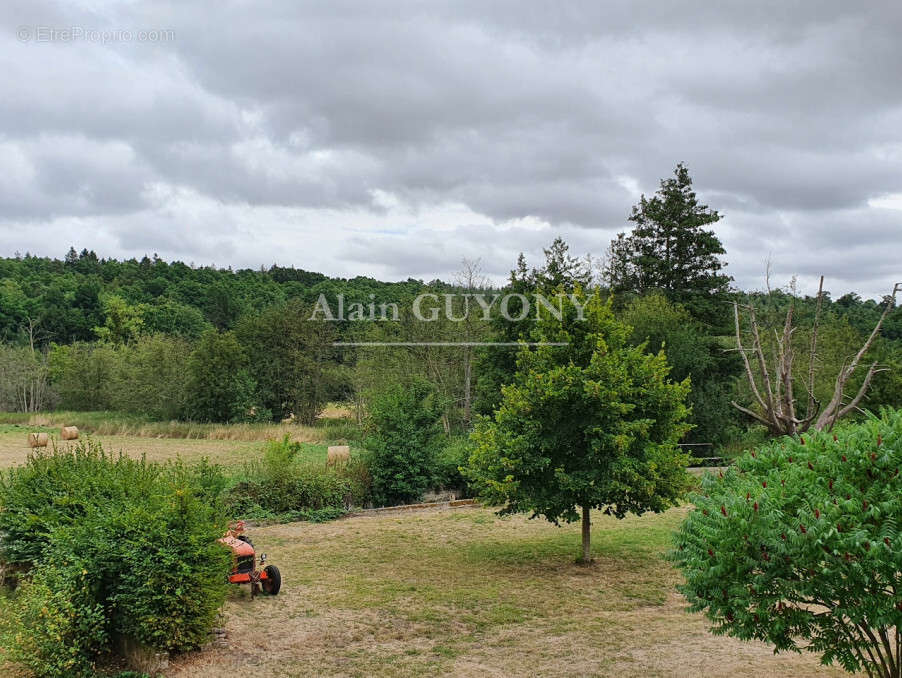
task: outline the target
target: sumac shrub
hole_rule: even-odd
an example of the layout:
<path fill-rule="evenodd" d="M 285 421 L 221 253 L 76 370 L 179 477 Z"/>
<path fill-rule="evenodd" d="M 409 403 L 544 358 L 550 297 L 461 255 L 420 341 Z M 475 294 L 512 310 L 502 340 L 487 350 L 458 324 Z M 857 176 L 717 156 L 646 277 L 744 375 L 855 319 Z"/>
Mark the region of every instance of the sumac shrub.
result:
<path fill-rule="evenodd" d="M 705 477 L 700 493 L 691 498 L 695 507 L 678 532 L 672 557 L 687 580 L 681 588 L 695 611 L 703 611 L 713 623 L 715 633 L 768 642 L 778 651 L 806 649 L 821 654 L 824 664 L 838 663 L 848 670 L 883 676 L 898 675 L 902 598 L 902 412 L 885 410 L 881 415 L 828 432 L 807 433 L 797 438 L 783 438 L 742 457 L 726 472 Z"/>

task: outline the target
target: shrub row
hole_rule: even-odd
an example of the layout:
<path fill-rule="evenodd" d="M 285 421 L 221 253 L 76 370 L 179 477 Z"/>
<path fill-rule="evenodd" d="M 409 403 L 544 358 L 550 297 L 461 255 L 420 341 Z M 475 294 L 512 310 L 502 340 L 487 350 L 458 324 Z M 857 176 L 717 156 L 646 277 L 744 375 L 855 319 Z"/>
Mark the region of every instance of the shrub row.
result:
<path fill-rule="evenodd" d="M 22 466 L 0 475 L 0 560 L 27 569 L 27 574 L 0 619 L 0 634 L 7 659 L 25 665 L 37 677 L 92 676 L 97 658 L 109 648 L 112 636 L 122 633 L 158 650 L 181 651 L 200 646 L 208 637 L 225 596 L 231 554 L 217 542 L 228 524 L 220 495 L 226 482 L 219 470 L 206 464 L 189 466 L 179 463 L 157 464 L 106 454 L 96 442 L 84 441 L 71 450 L 38 451 Z"/>
<path fill-rule="evenodd" d="M 465 496 L 468 488 L 458 468 L 467 463 L 469 441 L 464 437 L 453 438 L 443 447 L 434 446 L 425 454 L 411 455 L 407 446 L 384 446 L 367 450 L 345 463 L 330 467 L 318 462 L 302 460 L 302 444 L 291 441 L 287 436 L 281 440 L 267 442 L 261 460 L 246 464 L 232 486 L 224 492 L 224 502 L 230 516 L 256 520 L 279 521 L 308 520 L 316 522 L 336 518 L 353 507 L 380 506 L 418 500 L 423 492 L 430 489 L 453 491 L 459 496 Z"/>
<path fill-rule="evenodd" d="M 226 491 L 223 499 L 231 516 L 254 519 L 289 520 L 301 519 L 319 521 L 337 517 L 353 506 L 364 506 L 370 501 L 370 481 L 366 463 L 358 458 L 334 467 L 302 460 L 302 445 L 285 438 L 267 443 L 261 460 L 246 464 L 236 484 Z"/>

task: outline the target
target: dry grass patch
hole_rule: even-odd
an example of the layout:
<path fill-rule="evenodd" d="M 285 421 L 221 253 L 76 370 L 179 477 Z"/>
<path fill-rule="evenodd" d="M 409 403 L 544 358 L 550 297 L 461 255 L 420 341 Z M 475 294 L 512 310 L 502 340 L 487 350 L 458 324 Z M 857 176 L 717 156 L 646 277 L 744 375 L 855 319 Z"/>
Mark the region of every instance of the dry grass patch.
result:
<path fill-rule="evenodd" d="M 106 450 L 112 452 L 122 451 L 129 456 L 138 457 L 145 455 L 150 461 L 164 461 L 179 457 L 187 461 L 196 461 L 205 456 L 212 462 L 227 465 L 238 465 L 250 458 L 260 457 L 263 443 L 251 443 L 223 440 L 151 438 L 132 436 L 87 434 L 81 437 L 91 437 L 101 442 Z M 26 442 L 27 432 L 34 429 L 27 427 L 4 426 L 0 428 L 0 469 L 24 463 L 31 450 Z M 57 446 L 75 445 L 78 441 L 63 441 L 59 439 L 59 429 L 44 428 L 50 433 Z"/>
<path fill-rule="evenodd" d="M 251 538 L 283 572 L 285 587 L 279 597 L 253 600 L 237 592 L 225 609 L 230 648 L 209 650 L 176 660 L 171 678 L 230 676 L 251 671 L 270 676 L 416 676 L 439 674 L 461 676 L 726 676 L 745 675 L 840 676 L 841 672 L 820 667 L 815 656 L 774 655 L 767 645 L 711 637 L 702 618 L 685 612 L 685 602 L 673 591 L 679 576 L 662 557 L 683 511 L 618 521 L 598 515 L 593 533 L 596 563 L 588 568 L 573 563 L 579 551 L 579 526 L 555 527 L 543 521 L 515 517 L 500 519 L 487 509 L 478 508 L 355 517 L 327 524 L 294 523 L 251 530 Z"/>
<path fill-rule="evenodd" d="M 253 442 L 280 439 L 287 435 L 293 441 L 307 443 L 318 443 L 337 442 L 359 437 L 359 432 L 348 408 L 340 405 L 329 405 L 314 426 L 295 424 L 249 423 L 221 424 L 178 421 L 149 421 L 141 417 L 114 412 L 0 413 L 0 428 L 6 425 L 17 425 L 58 431 L 61 426 L 75 425 L 83 432 L 101 436 L 223 440 Z"/>

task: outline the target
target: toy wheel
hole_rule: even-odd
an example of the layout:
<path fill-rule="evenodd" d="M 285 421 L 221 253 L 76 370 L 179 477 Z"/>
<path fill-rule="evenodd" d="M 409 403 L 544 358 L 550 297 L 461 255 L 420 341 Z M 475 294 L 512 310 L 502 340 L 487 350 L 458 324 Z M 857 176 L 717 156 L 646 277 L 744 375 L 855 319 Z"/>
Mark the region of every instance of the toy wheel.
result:
<path fill-rule="evenodd" d="M 267 595 L 275 595 L 279 593 L 281 586 L 281 577 L 279 569 L 273 565 L 269 565 L 264 568 L 267 578 L 260 581 L 262 589 Z"/>

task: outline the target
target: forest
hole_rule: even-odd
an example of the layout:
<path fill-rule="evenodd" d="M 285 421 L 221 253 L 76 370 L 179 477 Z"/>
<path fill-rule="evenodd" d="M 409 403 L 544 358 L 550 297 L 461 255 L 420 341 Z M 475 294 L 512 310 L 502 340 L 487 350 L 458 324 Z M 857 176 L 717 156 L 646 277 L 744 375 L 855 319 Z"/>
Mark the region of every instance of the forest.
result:
<path fill-rule="evenodd" d="M 892 298 L 864 299 L 852 292 L 834 299 L 829 290 L 829 266 L 825 265 L 826 289 L 816 296 L 799 294 L 794 283 L 761 291 L 739 291 L 726 273 L 728 256 L 712 228 L 722 215 L 697 200 L 687 169 L 680 164 L 653 197 L 643 197 L 630 216 L 632 228 L 585 257 L 576 256 L 560 237 L 548 245 L 544 261 L 527 262 L 521 254 L 504 286 L 492 286 L 482 274 L 480 262 L 464 261 L 455 280 L 381 282 L 368 277 L 336 278 L 292 267 L 231 270 L 163 260 L 156 256 L 120 261 L 71 247 L 62 259 L 15 254 L 0 261 L 0 410 L 26 412 L 56 409 L 121 411 L 159 420 L 225 422 L 293 420 L 312 424 L 329 401 L 350 403 L 361 422 L 373 398 L 393 385 L 426 382 L 440 405 L 443 430 L 448 436 L 469 432 L 479 416 L 492 414 L 516 369 L 518 341 L 528 341 L 536 323 L 532 316 L 514 322 L 502 317 L 495 305 L 488 317 L 448 307 L 457 321 L 438 313 L 432 322 L 420 322 L 411 311 L 417 297 L 428 293 L 459 307 L 469 295 L 562 293 L 599 289 L 620 321 L 630 328 L 629 342 L 651 352 L 665 351 L 672 381 L 690 380 L 691 429 L 682 439 L 698 456 L 727 455 L 771 436 L 751 382 L 766 378 L 781 351 L 789 348 L 807 392 L 792 397 L 822 406 L 832 399 L 838 374 L 848 366 L 879 322 L 880 329 L 839 391 L 842 404 L 849 404 L 866 379 L 868 388 L 847 416 L 902 403 L 902 314 Z M 346 316 L 322 323 L 322 299 L 334 309 L 339 296 L 345 308 L 390 308 L 390 318 L 359 321 Z M 764 359 L 745 368 L 737 337 L 747 355 L 757 339 Z M 791 308 L 791 333 L 784 335 Z"/>

